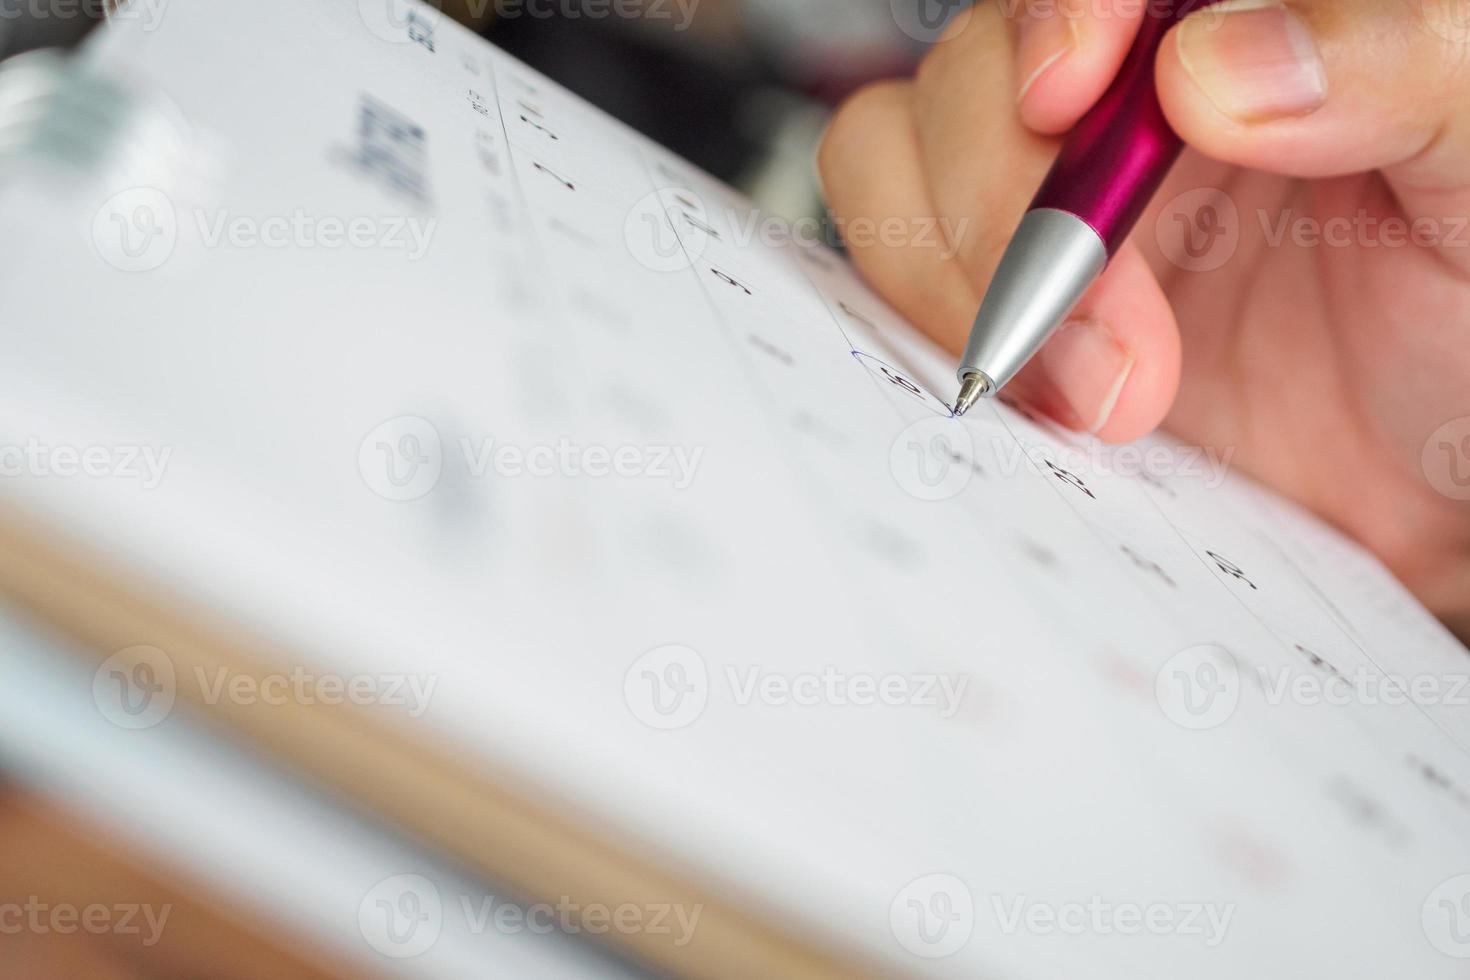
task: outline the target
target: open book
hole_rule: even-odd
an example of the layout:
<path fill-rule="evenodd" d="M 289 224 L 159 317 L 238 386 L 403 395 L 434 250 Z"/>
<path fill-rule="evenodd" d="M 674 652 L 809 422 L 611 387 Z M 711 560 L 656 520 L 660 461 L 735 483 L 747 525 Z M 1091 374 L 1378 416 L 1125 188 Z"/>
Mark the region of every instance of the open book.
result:
<path fill-rule="evenodd" d="M 0 553 L 4 594 L 97 651 L 94 698 L 123 739 L 174 711 L 193 711 L 465 866 L 569 912 L 575 922 L 658 968 L 693 976 L 1462 976 L 1470 946 L 1470 658 L 1370 555 L 1232 472 L 1228 446 L 1199 451 L 1161 438 L 1112 451 L 996 403 L 951 419 L 952 366 L 807 235 L 786 235 L 736 194 L 423 5 L 313 0 L 190 0 L 151 15 L 128 6 L 69 65 L 31 56 L 0 75 L 10 110 L 0 205 L 7 246 L 0 272 Z M 456 903 L 432 881 L 407 869 L 364 900 L 364 942 L 386 956 L 414 956 Z"/>

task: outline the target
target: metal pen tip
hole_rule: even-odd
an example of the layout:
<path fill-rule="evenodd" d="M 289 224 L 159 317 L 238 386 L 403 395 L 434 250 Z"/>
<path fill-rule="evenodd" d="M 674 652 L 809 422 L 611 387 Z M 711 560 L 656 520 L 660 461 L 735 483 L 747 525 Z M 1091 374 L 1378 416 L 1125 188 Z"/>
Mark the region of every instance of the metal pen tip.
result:
<path fill-rule="evenodd" d="M 965 376 L 955 405 L 953 410 L 956 417 L 962 417 L 983 397 L 991 391 L 991 384 L 982 374 L 972 373 Z"/>

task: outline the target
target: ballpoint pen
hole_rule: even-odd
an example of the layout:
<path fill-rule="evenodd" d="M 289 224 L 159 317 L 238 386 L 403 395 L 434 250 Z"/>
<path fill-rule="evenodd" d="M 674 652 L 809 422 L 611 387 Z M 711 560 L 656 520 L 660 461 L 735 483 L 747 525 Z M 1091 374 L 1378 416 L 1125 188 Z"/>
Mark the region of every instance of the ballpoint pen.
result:
<path fill-rule="evenodd" d="M 1221 0 L 1150 0 L 1134 43 L 1113 83 L 1065 139 L 1060 153 L 1006 249 L 979 310 L 958 371 L 961 389 L 953 412 L 961 417 L 981 398 L 999 393 L 1062 323 L 1122 244 L 1184 147 L 1166 121 L 1155 89 L 1154 60 L 1166 32 L 1187 14 L 1209 7 Z"/>

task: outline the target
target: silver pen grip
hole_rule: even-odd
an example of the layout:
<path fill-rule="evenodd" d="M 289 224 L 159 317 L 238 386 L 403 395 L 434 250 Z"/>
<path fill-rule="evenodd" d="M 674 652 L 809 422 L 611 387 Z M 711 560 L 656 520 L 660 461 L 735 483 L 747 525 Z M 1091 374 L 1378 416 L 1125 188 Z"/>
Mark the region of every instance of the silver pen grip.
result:
<path fill-rule="evenodd" d="M 1104 242 L 1086 222 L 1068 212 L 1047 208 L 1028 211 L 1004 254 L 978 313 L 957 375 L 962 382 L 970 375 L 980 375 L 988 384 L 987 394 L 993 394 L 1005 387 L 1064 320 L 1105 267 L 1108 259 Z"/>

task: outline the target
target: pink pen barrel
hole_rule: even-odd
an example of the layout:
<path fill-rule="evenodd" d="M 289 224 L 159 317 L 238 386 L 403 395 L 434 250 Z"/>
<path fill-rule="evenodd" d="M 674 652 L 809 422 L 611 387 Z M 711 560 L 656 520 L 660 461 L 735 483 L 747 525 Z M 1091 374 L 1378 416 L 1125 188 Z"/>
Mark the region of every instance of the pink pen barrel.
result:
<path fill-rule="evenodd" d="M 1155 58 L 1165 33 L 1186 14 L 1211 6 L 1220 0 L 1147 0 L 1141 29 L 1115 81 L 1067 137 L 1062 150 L 1030 208 L 1050 208 L 1071 213 L 1086 222 L 1100 236 L 1110 258 L 1122 244 L 1182 150 L 1183 144 L 1164 118 L 1155 87 Z"/>
<path fill-rule="evenodd" d="M 1008 245 L 986 291 L 957 372 L 962 390 L 954 412 L 961 416 L 980 399 L 1001 391 L 1037 353 L 1084 296 L 1124 242 L 1184 147 L 1163 116 L 1155 84 L 1155 61 L 1162 39 L 1180 19 L 1221 0 L 1147 0 L 1138 34 L 1114 82 L 1065 139 L 1060 154 Z"/>

